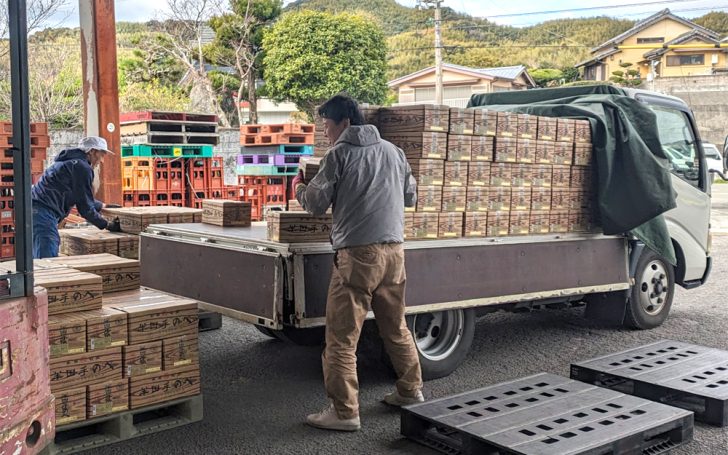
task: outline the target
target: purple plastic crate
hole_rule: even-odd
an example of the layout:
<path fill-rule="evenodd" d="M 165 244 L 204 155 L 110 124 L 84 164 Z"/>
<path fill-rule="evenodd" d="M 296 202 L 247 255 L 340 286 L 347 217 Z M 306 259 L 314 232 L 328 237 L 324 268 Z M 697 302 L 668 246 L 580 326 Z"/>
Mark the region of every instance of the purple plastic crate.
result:
<path fill-rule="evenodd" d="M 274 164 L 279 166 L 286 165 L 298 165 L 301 155 L 296 155 L 278 154 L 280 155 L 275 155 Z"/>
<path fill-rule="evenodd" d="M 274 155 L 262 154 L 255 155 L 238 155 L 237 160 L 237 165 L 258 164 L 274 164 Z"/>

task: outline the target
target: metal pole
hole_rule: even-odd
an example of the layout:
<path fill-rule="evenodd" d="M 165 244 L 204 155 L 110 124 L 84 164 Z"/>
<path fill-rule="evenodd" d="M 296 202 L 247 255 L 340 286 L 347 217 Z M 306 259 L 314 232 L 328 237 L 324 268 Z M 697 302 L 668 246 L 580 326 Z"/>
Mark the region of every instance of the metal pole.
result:
<path fill-rule="evenodd" d="M 30 144 L 30 127 L 27 38 L 26 0 L 8 0 L 12 106 L 13 144 L 14 190 L 15 202 L 14 206 L 16 231 L 15 242 L 17 272 L 24 274 L 24 296 L 33 296 L 32 218 Z"/>
<path fill-rule="evenodd" d="M 441 6 L 442 0 L 435 0 L 435 62 L 436 72 L 435 95 L 435 103 L 439 105 L 443 104 L 443 95 L 442 52 L 441 27 Z"/>

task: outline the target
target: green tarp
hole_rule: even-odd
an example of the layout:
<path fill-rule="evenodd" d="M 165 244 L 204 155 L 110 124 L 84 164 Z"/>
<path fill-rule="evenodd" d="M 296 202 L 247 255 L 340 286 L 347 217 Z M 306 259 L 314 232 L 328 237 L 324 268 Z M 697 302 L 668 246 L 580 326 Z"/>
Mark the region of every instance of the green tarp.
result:
<path fill-rule="evenodd" d="M 672 186 L 668 159 L 661 147 L 655 115 L 649 107 L 630 97 L 621 89 L 607 85 L 588 86 L 493 93 L 473 96 L 467 107 L 481 107 L 501 111 L 510 111 L 550 117 L 565 117 L 589 120 L 591 125 L 597 178 L 597 198 L 601 227 L 606 235 L 631 233 L 670 262 L 676 264 L 675 252 L 662 214 L 676 206 L 676 196 Z"/>

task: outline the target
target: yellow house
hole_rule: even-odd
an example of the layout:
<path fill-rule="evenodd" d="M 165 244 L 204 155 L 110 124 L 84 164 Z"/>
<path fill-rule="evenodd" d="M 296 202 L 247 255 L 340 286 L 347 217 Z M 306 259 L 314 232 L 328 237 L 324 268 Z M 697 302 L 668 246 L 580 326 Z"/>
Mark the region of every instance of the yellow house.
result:
<path fill-rule="evenodd" d="M 614 71 L 623 70 L 620 63 L 633 63 L 632 69 L 638 69 L 643 80 L 651 80 L 657 77 L 669 77 L 703 75 L 709 75 L 719 71 L 725 71 L 728 66 L 726 55 L 728 49 L 715 47 L 721 42 L 719 34 L 671 13 L 668 8 L 637 23 L 634 27 L 591 50 L 592 58 L 575 65 L 583 70 L 584 80 L 608 81 Z M 669 45 L 689 45 L 689 48 L 670 49 L 663 47 Z M 654 48 L 631 49 L 627 46 L 654 46 Z M 624 45 L 628 48 L 618 48 Z"/>
<path fill-rule="evenodd" d="M 473 94 L 515 90 L 523 90 L 535 87 L 535 82 L 522 65 L 517 66 L 476 69 L 447 63 L 443 63 L 443 104 L 453 107 L 465 107 Z M 435 102 L 435 67 L 430 67 L 388 82 L 389 88 L 398 92 L 398 104 L 402 105 L 411 104 L 430 104 Z"/>

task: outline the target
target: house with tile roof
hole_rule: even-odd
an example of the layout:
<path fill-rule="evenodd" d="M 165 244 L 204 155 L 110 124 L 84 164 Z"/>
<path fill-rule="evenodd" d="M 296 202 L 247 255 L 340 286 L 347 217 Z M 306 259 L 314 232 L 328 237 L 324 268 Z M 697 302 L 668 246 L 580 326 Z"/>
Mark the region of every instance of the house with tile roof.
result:
<path fill-rule="evenodd" d="M 520 65 L 507 67 L 485 68 L 473 68 L 447 63 L 443 63 L 443 104 L 453 107 L 465 107 L 473 94 L 515 90 L 523 90 L 536 87 L 536 83 L 528 73 L 525 66 Z M 389 87 L 398 93 L 398 104 L 402 105 L 435 103 L 435 67 L 433 66 L 399 78 L 389 82 Z"/>
<path fill-rule="evenodd" d="M 672 77 L 708 75 L 728 69 L 727 48 L 720 48 L 720 34 L 675 15 L 669 9 L 665 9 L 636 23 L 632 28 L 592 49 L 590 58 L 577 64 L 576 67 L 583 69 L 583 79 L 588 80 L 605 81 L 609 79 L 614 71 L 622 70 L 621 63 L 633 63 L 632 68 L 638 70 L 643 81 L 661 77 Z M 619 46 L 636 46 L 655 46 L 637 49 L 619 48 Z M 681 48 L 666 48 L 670 45 L 685 45 Z"/>

